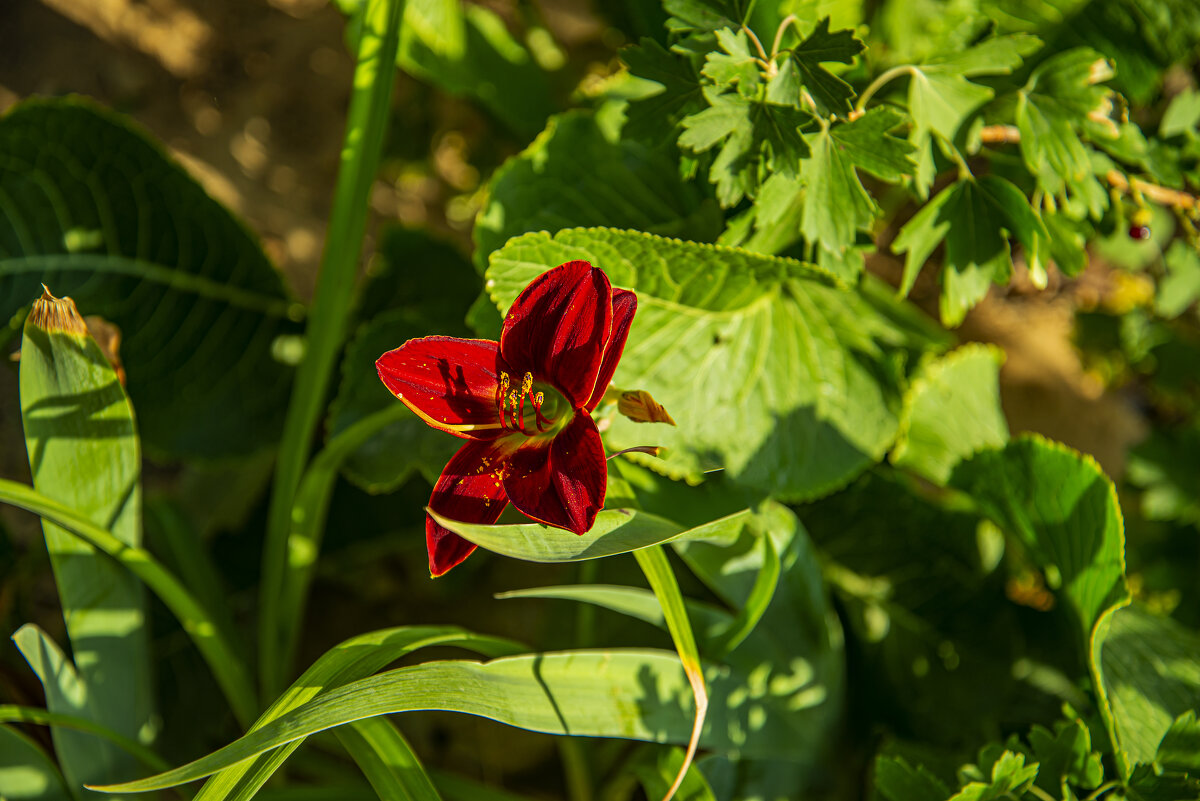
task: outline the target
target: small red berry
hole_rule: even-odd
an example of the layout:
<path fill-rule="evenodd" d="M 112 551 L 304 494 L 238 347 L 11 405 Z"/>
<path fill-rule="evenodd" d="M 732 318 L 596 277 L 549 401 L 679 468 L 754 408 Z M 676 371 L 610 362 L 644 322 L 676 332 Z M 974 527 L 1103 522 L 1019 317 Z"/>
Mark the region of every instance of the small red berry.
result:
<path fill-rule="evenodd" d="M 1151 234 L 1151 231 L 1149 227 L 1145 225 L 1136 225 L 1136 224 L 1129 227 L 1128 234 L 1131 239 L 1138 240 L 1145 240 L 1149 238 Z"/>

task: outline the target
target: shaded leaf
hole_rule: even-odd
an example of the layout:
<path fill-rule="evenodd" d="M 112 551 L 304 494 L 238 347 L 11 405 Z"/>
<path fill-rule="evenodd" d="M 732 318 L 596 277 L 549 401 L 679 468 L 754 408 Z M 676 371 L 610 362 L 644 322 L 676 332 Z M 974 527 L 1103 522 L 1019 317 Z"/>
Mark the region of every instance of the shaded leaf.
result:
<path fill-rule="evenodd" d="M 627 121 L 623 130 L 623 137 L 651 143 L 657 138 L 672 134 L 683 118 L 700 110 L 706 105 L 697 73 L 686 58 L 670 52 L 651 38 L 642 38 L 638 45 L 625 48 L 620 51 L 620 57 L 634 76 L 657 83 L 663 87 L 658 93 L 631 101 L 627 110 Z"/>
<path fill-rule="evenodd" d="M 0 120 L 0 197 L 21 199 L 0 206 L 0 318 L 9 319 L 37 295 L 40 281 L 75 299 L 88 314 L 98 314 L 122 331 L 121 355 L 128 378 L 127 389 L 138 412 L 138 428 L 146 448 L 171 455 L 206 456 L 245 454 L 273 443 L 279 433 L 293 369 L 272 356 L 273 342 L 298 330 L 290 316 L 301 310 L 285 293 L 281 280 L 246 230 L 154 145 L 119 118 L 78 100 L 24 102 Z"/>
<path fill-rule="evenodd" d="M 799 83 L 808 90 L 822 114 L 843 116 L 849 113 L 854 92 L 850 85 L 821 65 L 830 62 L 851 64 L 864 47 L 863 43 L 855 37 L 853 30 L 847 29 L 829 32 L 830 18 L 826 17 L 818 22 L 814 30 L 789 53 L 788 63 L 792 65 Z M 799 104 L 799 92 L 789 92 L 791 104 Z M 787 91 L 788 86 L 784 83 L 778 91 Z"/>
<path fill-rule="evenodd" d="M 513 236 L 542 229 L 552 233 L 563 228 L 579 226 L 613 226 L 700 241 L 713 241 L 723 225 L 717 206 L 680 178 L 676 162 L 662 152 L 625 138 L 615 143 L 606 138 L 592 115 L 576 111 L 551 118 L 546 129 L 521 154 L 505 162 L 488 183 L 488 204 L 481 210 L 474 229 L 476 263 L 483 266 L 489 256 Z"/>

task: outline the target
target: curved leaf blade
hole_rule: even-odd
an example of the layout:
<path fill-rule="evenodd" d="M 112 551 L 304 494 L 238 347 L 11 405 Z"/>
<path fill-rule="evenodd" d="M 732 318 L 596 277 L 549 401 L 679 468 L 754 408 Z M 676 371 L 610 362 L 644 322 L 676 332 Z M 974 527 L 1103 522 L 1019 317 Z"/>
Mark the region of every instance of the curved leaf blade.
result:
<path fill-rule="evenodd" d="M 677 524 L 651 514 L 631 509 L 610 509 L 599 512 L 591 530 L 580 536 L 564 530 L 538 523 L 530 523 L 490 526 L 450 520 L 427 508 L 427 513 L 440 524 L 478 546 L 502 555 L 533 562 L 564 562 L 585 560 L 625 553 L 665 542 L 681 534 L 684 529 Z"/>
<path fill-rule="evenodd" d="M 300 308 L 288 296 L 279 277 L 249 233 L 158 148 L 120 118 L 77 99 L 23 102 L 0 121 L 0 318 L 9 319 L 35 297 L 41 281 L 74 298 L 88 314 L 100 314 L 122 331 L 121 357 L 127 370 L 129 393 L 139 414 L 139 430 L 147 447 L 167 454 L 210 457 L 248 453 L 276 440 L 291 379 L 292 368 L 272 358 L 272 342 L 297 328 L 289 316 Z"/>

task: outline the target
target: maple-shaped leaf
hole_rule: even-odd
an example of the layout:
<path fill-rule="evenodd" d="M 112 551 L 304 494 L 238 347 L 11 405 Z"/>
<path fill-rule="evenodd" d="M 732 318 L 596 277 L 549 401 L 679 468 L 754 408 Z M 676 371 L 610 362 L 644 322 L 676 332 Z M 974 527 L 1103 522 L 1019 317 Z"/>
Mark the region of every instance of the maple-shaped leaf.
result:
<path fill-rule="evenodd" d="M 1021 191 L 1010 182 L 997 176 L 986 176 L 978 179 L 965 178 L 947 187 L 927 203 L 901 230 L 892 246 L 896 253 L 906 253 L 901 293 L 907 295 L 920 269 L 939 244 L 944 243 L 940 312 L 943 323 L 950 328 L 960 324 L 967 311 L 982 299 L 993 282 L 1006 282 L 1011 274 L 1012 263 L 1008 237 L 1013 236 L 1027 249 L 1038 247 L 1038 238 L 1049 236 L 1046 228 Z"/>
<path fill-rule="evenodd" d="M 630 102 L 623 137 L 651 141 L 660 140 L 685 117 L 703 108 L 705 104 L 698 75 L 687 58 L 672 53 L 651 38 L 642 38 L 639 45 L 624 48 L 620 55 L 632 75 L 657 83 L 663 87 L 661 92 Z"/>
<path fill-rule="evenodd" d="M 710 107 L 687 117 L 682 122 L 684 131 L 679 138 L 679 145 L 697 153 L 706 152 L 721 143 L 721 147 L 709 169 L 710 179 L 716 186 L 718 199 L 723 207 L 733 206 L 745 196 L 753 196 L 759 183 L 759 175 L 779 172 L 793 176 L 797 174 L 800 160 L 809 155 L 809 149 L 798 129 L 812 120 L 811 116 L 797 108 L 749 100 L 735 93 L 717 94 L 706 92 Z"/>
<path fill-rule="evenodd" d="M 1021 65 L 1024 57 L 1042 45 L 1037 37 L 1026 34 L 1015 34 L 988 39 L 961 53 L 940 57 L 910 68 L 911 77 L 908 94 L 909 111 L 914 123 L 910 138 L 917 151 L 918 168 L 916 178 L 917 191 L 924 197 L 932 183 L 934 171 L 933 142 L 934 134 L 947 142 L 953 141 L 964 121 L 994 96 L 993 89 L 966 79 L 979 76 L 1008 74 Z"/>
<path fill-rule="evenodd" d="M 817 25 L 813 32 L 791 51 L 768 88 L 768 97 L 772 102 L 800 105 L 801 88 L 807 89 L 821 114 L 845 116 L 849 113 L 854 92 L 851 85 L 820 65 L 831 62 L 850 64 L 864 48 L 864 44 L 848 29 L 829 32 L 830 17 L 825 17 Z"/>
<path fill-rule="evenodd" d="M 1100 120 L 1109 107 L 1111 90 L 1099 85 L 1113 76 L 1112 68 L 1101 55 L 1088 48 L 1077 48 L 1054 56 L 1035 69 L 1025 86 L 1016 95 L 1016 122 L 1021 135 L 1021 152 L 1026 165 L 1046 192 L 1067 201 L 1067 212 L 1078 219 L 1086 214 L 1096 219 L 1104 210 L 1108 198 L 1095 176 L 1091 158 L 1079 135 L 1078 121 L 1092 115 Z M 1114 135 L 1120 132 L 1113 126 Z"/>
<path fill-rule="evenodd" d="M 722 51 L 712 51 L 707 56 L 701 74 L 707 78 L 722 92 L 735 88 L 741 96 L 749 98 L 755 95 L 761 79 L 760 67 L 757 58 L 750 48 L 750 43 L 745 32 L 724 28 L 716 32 L 717 41 Z"/>
<path fill-rule="evenodd" d="M 869 226 L 880 210 L 862 185 L 855 168 L 861 168 L 888 181 L 898 181 L 915 167 L 909 156 L 913 148 L 905 141 L 887 134 L 905 120 L 902 114 L 888 107 L 878 107 L 852 122 L 832 126 L 812 136 L 809 143 L 813 154 L 804 162 L 803 177 L 808 190 L 801 224 L 802 233 L 809 242 L 818 243 L 833 256 L 840 256 L 854 241 L 858 230 Z"/>

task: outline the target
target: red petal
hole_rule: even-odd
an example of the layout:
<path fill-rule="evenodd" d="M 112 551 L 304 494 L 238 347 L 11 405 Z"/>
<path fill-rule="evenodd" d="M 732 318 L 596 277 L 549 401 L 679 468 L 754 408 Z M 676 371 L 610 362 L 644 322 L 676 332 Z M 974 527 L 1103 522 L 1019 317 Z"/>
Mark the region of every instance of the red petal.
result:
<path fill-rule="evenodd" d="M 446 466 L 434 487 L 429 504 L 430 508 L 448 519 L 473 523 L 491 524 L 496 522 L 507 502 L 498 470 L 503 464 L 503 457 L 495 443 L 474 441 L 464 444 Z M 427 515 L 426 520 L 426 532 L 430 574 L 434 577 L 440 576 L 463 561 L 475 550 L 476 546 L 440 525 Z"/>
<path fill-rule="evenodd" d="M 533 281 L 517 298 L 506 316 L 500 344 L 504 360 L 519 374 L 529 371 L 538 379 L 547 381 L 564 394 L 576 409 L 591 396 L 612 326 L 612 291 L 606 275 L 585 261 L 572 261 L 552 269 Z"/>
<path fill-rule="evenodd" d="M 612 302 L 613 312 L 612 330 L 604 354 L 603 359 L 591 397 L 583 408 L 590 412 L 596 408 L 603 396 L 612 378 L 623 351 L 637 306 L 636 293 L 622 289 L 614 289 Z"/>
<path fill-rule="evenodd" d="M 533 439 L 510 455 L 508 472 L 503 483 L 509 501 L 524 514 L 538 521 L 581 534 L 589 530 L 604 502 L 607 478 L 607 466 L 601 438 L 591 417 L 584 413 L 577 413 L 571 422 L 549 444 Z"/>
<path fill-rule="evenodd" d="M 492 439 L 503 433 L 497 409 L 498 374 L 504 367 L 500 359 L 497 342 L 432 336 L 412 340 L 380 357 L 376 364 L 379 376 L 390 391 L 429 425 L 460 437 L 470 439 Z"/>

